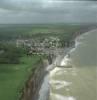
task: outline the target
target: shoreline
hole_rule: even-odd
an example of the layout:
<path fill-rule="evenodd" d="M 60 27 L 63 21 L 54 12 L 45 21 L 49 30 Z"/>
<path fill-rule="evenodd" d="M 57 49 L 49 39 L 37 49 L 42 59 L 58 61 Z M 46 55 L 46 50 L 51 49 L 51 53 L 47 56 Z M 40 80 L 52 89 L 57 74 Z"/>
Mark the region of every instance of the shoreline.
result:
<path fill-rule="evenodd" d="M 92 72 L 91 75 L 85 69 L 84 70 L 80 70 L 80 68 L 83 69 L 84 67 L 84 65 L 83 68 L 76 66 L 75 66 L 69 70 L 71 70 L 71 73 L 70 71 L 66 71 L 69 69 L 64 69 L 63 73 L 62 72 L 63 69 L 59 68 L 58 70 L 57 68 L 50 73 L 52 73 L 51 78 L 51 94 L 56 93 L 52 96 L 53 95 L 50 95 L 51 99 L 49 100 L 53 100 L 54 97 L 59 100 L 59 98 L 60 100 L 62 95 L 63 97 L 63 99 L 61 100 L 64 100 L 67 95 L 68 98 L 68 100 L 70 95 L 71 97 L 72 95 L 72 99 L 74 96 L 74 100 L 78 98 L 77 97 L 78 95 L 80 98 L 80 94 L 79 96 L 76 92 L 77 95 L 75 96 L 73 93 L 79 89 L 77 88 L 77 89 L 73 87 L 76 87 L 78 84 L 78 87 L 80 86 L 83 92 L 84 93 L 88 91 L 83 91 L 83 85 L 84 84 L 85 85 L 88 87 L 87 84 L 87 82 L 89 82 L 87 77 L 86 79 L 86 83 L 84 83 L 84 78 L 83 71 L 85 71 L 85 73 L 89 74 L 90 75 L 86 75 L 91 79 L 95 78 L 93 77 L 89 77 L 92 75 Z M 78 37 L 75 37 L 80 39 L 81 37 L 85 39 L 87 41 L 89 40 L 87 39 L 92 39 L 90 38 L 84 38 L 84 36 L 88 37 L 89 34 L 91 36 L 93 40 L 92 33 L 93 32 L 95 33 L 94 35 L 95 37 L 97 35 L 95 35 L 96 34 L 95 31 L 97 32 L 97 28 L 96 30 L 92 30 L 92 31 L 86 32 Z M 71 83 L 75 85 L 72 85 L 72 86 L 68 88 L 68 86 L 65 88 L 64 88 L 64 84 L 62 87 L 61 82 L 64 81 L 71 82 L 73 82 Z M 64 90 L 62 89 L 67 89 L 68 91 L 66 93 L 69 91 L 69 93 L 70 93 L 68 97 L 67 93 L 66 95 L 65 92 L 58 92 L 58 88 L 56 87 L 59 85 L 55 85 L 58 83 L 60 85 L 58 86 L 62 88 L 59 88 L 59 91 L 63 91 Z M 83 84 L 81 84 L 79 83 L 82 83 L 78 81 L 79 77 L 83 79 L 79 81 L 83 81 Z M 90 71 L 92 70 L 90 69 L 88 67 L 90 66 L 85 67 L 85 68 L 88 68 L 88 69 Z M 68 76 L 66 78 L 63 78 L 64 77 L 65 77 L 66 74 Z M 76 60 L 74 61 L 78 61 L 79 60 L 80 63 L 80 59 Z M 75 77 L 75 79 L 74 79 L 71 77 Z M 83 97 L 84 96 L 83 94 L 81 95 Z M 65 71 L 66 73 L 65 75 L 64 73 Z M 71 48 L 70 53 L 72 50 Z M 75 52 L 78 51 L 77 49 Z M 94 75 L 95 75 L 95 74 L 93 71 Z M 62 79 L 61 81 L 61 76 L 62 78 Z M 89 95 L 92 96 L 92 94 Z M 84 43 L 83 40 L 82 42 Z M 58 95 L 59 97 L 56 96 Z M 78 46 L 80 46 L 79 44 Z M 85 56 L 87 56 L 86 54 Z M 81 71 L 82 73 L 80 73 Z M 77 78 L 78 76 L 78 80 Z M 54 85 L 53 83 L 54 81 Z M 77 85 L 76 83 L 77 81 Z M 94 89 L 93 87 L 92 89 Z M 93 42 L 94 44 L 94 41 Z M 75 54 L 74 55 L 75 57 Z M 84 55 L 83 56 L 84 58 Z M 91 91 L 91 88 L 90 89 Z M 54 90 L 56 91 L 53 91 Z M 89 97 L 88 98 L 89 100 Z"/>
<path fill-rule="evenodd" d="M 44 66 L 45 68 L 46 69 L 41 72 L 44 73 L 45 73 L 41 79 L 43 79 L 40 81 L 42 82 L 38 84 L 41 84 L 37 87 L 39 87 L 37 91 L 37 88 L 35 94 L 34 91 L 31 96 L 33 97 L 29 98 L 29 100 L 34 100 L 33 96 L 37 97 L 36 98 L 35 100 L 48 100 L 49 98 L 50 89 L 49 91 L 50 88 L 49 79 L 47 79 L 47 75 L 49 75 L 49 72 L 55 69 L 53 68 L 56 68 L 56 64 L 57 60 L 59 65 L 60 63 L 64 58 L 71 50 L 75 48 L 76 44 L 75 42 L 74 44 L 73 44 L 69 47 L 67 47 L 62 50 L 66 51 L 61 53 L 63 54 L 56 55 L 56 57 L 55 57 L 53 62 L 53 57 L 52 59 L 53 63 L 49 65 L 49 64 Z M 90 31 L 91 30 L 87 30 L 89 31 L 80 34 L 75 37 L 76 38 L 72 40 L 76 41 L 77 38 L 86 33 Z M 33 83 L 29 85 L 32 87 L 34 86 L 32 84 L 34 83 L 32 82 Z M 38 75 L 37 78 L 38 79 L 40 80 Z M 28 85 L 30 80 L 27 82 Z M 42 96 L 47 96 L 45 98 Z M 92 30 L 91 31 L 92 31 L 96 30 L 94 29 Z M 27 94 L 24 94 L 25 97 Z M 48 62 L 49 62 L 49 61 L 47 58 Z M 33 91 L 33 89 L 31 90 Z M 23 100 L 22 98 L 21 100 Z M 25 98 L 24 100 L 26 100 Z M 48 88 L 45 88 L 46 87 Z M 30 93 L 31 95 L 31 92 Z"/>
<path fill-rule="evenodd" d="M 56 58 L 52 64 L 50 65 L 48 65 L 47 70 L 46 68 L 47 73 L 44 77 L 41 87 L 39 91 L 39 95 L 38 100 L 49 100 L 50 88 L 49 77 L 49 73 L 57 67 L 58 66 L 55 66 L 56 61 L 57 61 L 58 59 L 59 63 L 63 60 L 61 59 L 65 59 L 63 58 L 69 53 L 67 52 L 71 52 L 69 51 L 73 48 L 71 47 L 67 48 L 63 49 L 65 50 L 66 49 L 65 54 L 63 52 L 63 56 L 62 54 L 56 57 Z M 47 76 L 48 76 L 48 77 L 47 78 Z M 44 92 L 44 93 L 43 94 L 43 92 Z M 46 93 L 47 93 L 47 94 L 46 95 Z M 43 98 L 43 96 L 44 96 L 44 97 Z"/>
<path fill-rule="evenodd" d="M 97 29 L 92 29 L 90 30 L 86 31 L 88 32 L 81 33 L 81 34 L 76 36 L 74 40 L 75 42 L 71 47 L 65 48 L 64 50 L 65 52 L 65 54 L 63 52 L 63 55 L 60 55 L 62 58 L 59 60 L 62 61 L 67 54 L 73 51 L 73 49 L 77 48 L 76 47 L 76 39 L 83 35 L 83 34 L 87 34 L 89 32 L 95 31 Z M 49 75 L 49 72 L 55 69 L 57 67 L 52 64 L 49 66 L 50 68 L 48 72 Z M 40 99 L 37 100 L 49 100 L 49 97 L 50 89 L 49 92 L 47 95 L 48 98 L 46 99 L 43 98 L 43 99 L 38 98 Z M 42 89 L 43 87 L 44 86 L 46 85 L 43 85 L 45 80 L 44 80 L 42 84 Z M 50 87 L 49 81 L 48 79 L 48 83 Z M 65 50 L 66 49 L 68 50 L 65 51 Z M 58 57 L 55 58 L 58 59 Z M 64 57 L 63 56 L 64 54 Z M 53 63 L 54 63 L 54 62 L 53 61 Z M 41 90 L 40 89 L 40 91 L 41 91 Z"/>

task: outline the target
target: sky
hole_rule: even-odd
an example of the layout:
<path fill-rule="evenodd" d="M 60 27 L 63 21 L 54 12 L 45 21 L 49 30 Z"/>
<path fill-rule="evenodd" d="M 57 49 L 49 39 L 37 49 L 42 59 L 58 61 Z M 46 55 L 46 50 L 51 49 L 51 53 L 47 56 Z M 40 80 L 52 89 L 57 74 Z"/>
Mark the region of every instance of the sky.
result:
<path fill-rule="evenodd" d="M 62 0 L 0 0 L 0 24 L 5 24 L 14 23 L 18 24 L 19 23 L 27 24 L 39 23 L 94 23 L 96 22 L 97 24 L 97 1 L 95 0 Z"/>

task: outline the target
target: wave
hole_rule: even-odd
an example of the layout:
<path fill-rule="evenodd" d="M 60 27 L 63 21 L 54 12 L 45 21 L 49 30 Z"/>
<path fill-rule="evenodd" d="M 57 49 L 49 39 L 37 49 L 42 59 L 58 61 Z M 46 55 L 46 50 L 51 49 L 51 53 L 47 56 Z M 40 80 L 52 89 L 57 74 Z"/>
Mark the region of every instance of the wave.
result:
<path fill-rule="evenodd" d="M 59 80 L 61 81 L 58 80 L 51 80 L 50 83 L 51 84 L 54 86 L 54 89 L 60 89 L 71 85 L 72 83 L 73 82 L 63 81 Z"/>
<path fill-rule="evenodd" d="M 52 93 L 49 95 L 53 96 L 54 100 L 77 100 L 72 96 L 64 96 L 57 94 Z"/>

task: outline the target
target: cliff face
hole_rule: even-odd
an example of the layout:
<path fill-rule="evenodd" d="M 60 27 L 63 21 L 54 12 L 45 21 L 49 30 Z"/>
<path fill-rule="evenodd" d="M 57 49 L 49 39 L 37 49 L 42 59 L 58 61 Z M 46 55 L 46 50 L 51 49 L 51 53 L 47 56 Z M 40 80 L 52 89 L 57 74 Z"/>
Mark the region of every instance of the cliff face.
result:
<path fill-rule="evenodd" d="M 37 100 L 38 99 L 39 91 L 40 88 L 44 77 L 47 72 L 45 70 L 46 66 L 50 63 L 47 62 L 49 61 L 45 59 L 46 60 L 42 60 L 38 63 L 34 65 L 37 67 L 35 70 L 30 76 L 26 83 L 24 89 L 23 87 L 22 95 L 20 100 Z"/>

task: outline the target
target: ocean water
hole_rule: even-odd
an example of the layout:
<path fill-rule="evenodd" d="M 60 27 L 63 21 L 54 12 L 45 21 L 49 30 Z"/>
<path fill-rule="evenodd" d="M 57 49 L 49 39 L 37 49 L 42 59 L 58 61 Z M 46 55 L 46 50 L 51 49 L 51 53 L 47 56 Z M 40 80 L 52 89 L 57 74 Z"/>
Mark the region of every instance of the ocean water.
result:
<path fill-rule="evenodd" d="M 66 63 L 68 65 L 67 61 L 71 61 L 69 62 L 73 65 L 72 66 L 71 68 L 61 68 L 57 67 L 53 70 L 50 73 L 50 93 L 49 100 L 97 100 L 97 30 L 93 30 L 93 31 L 88 32 L 78 37 L 77 37 L 75 41 L 76 41 L 75 48 L 74 48 L 69 52 L 70 56 L 70 58 L 67 58 L 67 54 L 64 58 L 61 63 L 61 65 L 65 65 L 66 67 Z"/>

